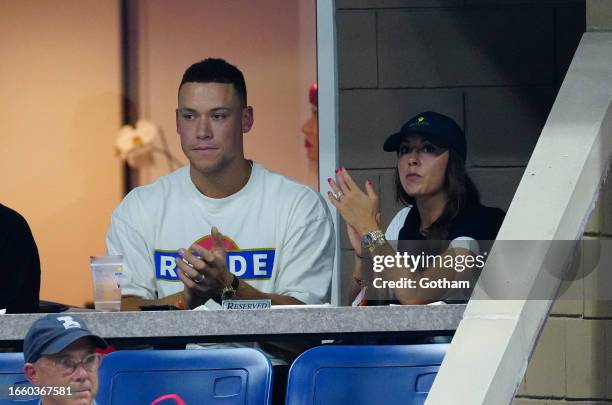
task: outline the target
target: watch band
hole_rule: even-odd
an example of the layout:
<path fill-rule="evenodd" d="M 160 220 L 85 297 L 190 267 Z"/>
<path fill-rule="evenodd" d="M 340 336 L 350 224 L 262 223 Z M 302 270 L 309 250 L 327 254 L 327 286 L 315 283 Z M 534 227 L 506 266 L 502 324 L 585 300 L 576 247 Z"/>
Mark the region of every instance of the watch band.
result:
<path fill-rule="evenodd" d="M 239 287 L 240 281 L 240 280 L 234 273 L 233 277 L 234 276 L 231 286 L 233 289 L 237 291 Z"/>
<path fill-rule="evenodd" d="M 237 291 L 239 287 L 240 281 L 240 280 L 236 275 L 232 273 L 233 278 L 231 283 L 229 287 L 225 287 L 222 291 L 221 296 L 221 300 L 230 300 L 236 298 Z"/>

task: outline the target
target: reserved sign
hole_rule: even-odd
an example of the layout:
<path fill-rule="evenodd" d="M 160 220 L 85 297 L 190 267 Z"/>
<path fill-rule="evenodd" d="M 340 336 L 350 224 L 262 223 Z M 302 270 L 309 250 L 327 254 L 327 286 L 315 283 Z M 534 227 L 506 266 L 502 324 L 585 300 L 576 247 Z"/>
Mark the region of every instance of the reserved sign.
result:
<path fill-rule="evenodd" d="M 222 303 L 222 308 L 225 310 L 252 310 L 271 309 L 271 300 L 267 299 L 261 300 L 224 300 Z"/>

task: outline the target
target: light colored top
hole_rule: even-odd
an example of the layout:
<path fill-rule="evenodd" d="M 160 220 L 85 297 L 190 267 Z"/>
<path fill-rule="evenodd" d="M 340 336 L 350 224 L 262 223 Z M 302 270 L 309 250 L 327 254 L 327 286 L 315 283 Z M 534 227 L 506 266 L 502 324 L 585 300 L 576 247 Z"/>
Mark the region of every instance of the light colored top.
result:
<path fill-rule="evenodd" d="M 243 188 L 229 197 L 216 199 L 207 197 L 197 190 L 190 177 L 189 166 L 185 166 L 151 184 L 132 190 L 113 213 L 106 239 L 108 254 L 124 256 L 122 295 L 134 295 L 149 299 L 161 298 L 182 291 L 183 285 L 179 278 L 174 260 L 179 248 L 188 248 L 197 241 L 206 247 L 210 242 L 211 229 L 215 225 L 224 236 L 228 255 L 228 270 L 263 292 L 289 295 L 308 304 L 329 303 L 334 251 L 334 233 L 330 214 L 321 196 L 311 189 L 254 163 L 249 180 Z"/>

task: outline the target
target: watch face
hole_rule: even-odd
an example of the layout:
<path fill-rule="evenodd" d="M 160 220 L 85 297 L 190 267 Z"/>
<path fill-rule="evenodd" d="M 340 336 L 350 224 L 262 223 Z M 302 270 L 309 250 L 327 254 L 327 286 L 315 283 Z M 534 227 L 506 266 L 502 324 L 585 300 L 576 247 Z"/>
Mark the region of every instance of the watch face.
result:
<path fill-rule="evenodd" d="M 227 300 L 231 300 L 235 298 L 236 294 L 235 290 L 231 289 L 225 289 L 222 293 L 222 301 Z"/>
<path fill-rule="evenodd" d="M 372 236 L 368 233 L 369 234 L 366 234 L 362 237 L 361 244 L 362 247 L 366 248 L 372 245 L 373 241 L 373 240 Z"/>

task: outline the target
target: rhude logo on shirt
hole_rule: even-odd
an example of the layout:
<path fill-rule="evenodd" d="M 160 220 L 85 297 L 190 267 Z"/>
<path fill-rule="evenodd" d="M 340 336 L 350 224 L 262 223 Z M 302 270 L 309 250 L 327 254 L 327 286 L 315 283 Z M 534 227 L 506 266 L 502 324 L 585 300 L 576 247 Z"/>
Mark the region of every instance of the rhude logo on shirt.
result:
<path fill-rule="evenodd" d="M 275 249 L 258 249 L 240 250 L 234 241 L 224 235 L 224 246 L 227 252 L 226 263 L 229 271 L 242 279 L 267 279 L 271 278 L 274 264 L 275 253 Z M 156 278 L 171 281 L 180 281 L 177 271 L 178 271 L 175 259 L 180 256 L 177 251 L 155 250 L 154 255 Z M 209 235 L 194 242 L 207 249 L 212 248 L 212 242 Z"/>

